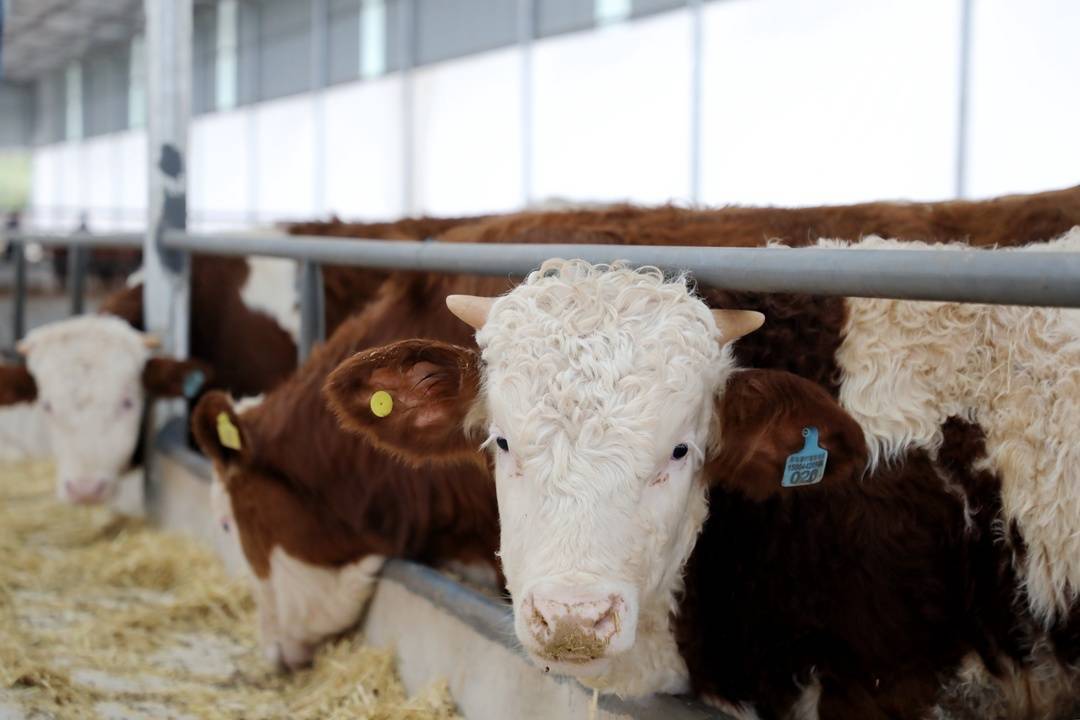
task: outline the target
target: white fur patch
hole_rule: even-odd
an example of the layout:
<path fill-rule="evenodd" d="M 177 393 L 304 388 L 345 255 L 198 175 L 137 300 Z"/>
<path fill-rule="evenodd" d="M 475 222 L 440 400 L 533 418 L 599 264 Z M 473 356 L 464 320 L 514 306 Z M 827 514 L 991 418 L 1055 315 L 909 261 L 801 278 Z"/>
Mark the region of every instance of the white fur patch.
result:
<path fill-rule="evenodd" d="M 1080 444 L 1075 437 L 1080 424 L 1080 310 L 866 299 L 848 299 L 843 342 L 836 356 L 843 375 L 839 400 L 865 430 L 874 463 L 888 462 L 913 445 L 936 451 L 942 442 L 940 426 L 951 415 L 977 422 L 986 433 L 990 467 L 1002 478 L 1005 519 L 1016 521 L 1028 546 L 1021 572 L 1032 610 L 1046 623 L 1066 612 L 1080 594 Z M 1080 252 L 1079 227 L 1055 242 L 1018 249 L 1014 252 Z M 901 248 L 898 242 L 868 237 L 859 247 Z M 903 243 L 903 247 L 952 251 L 958 247 Z M 823 246 L 845 245 L 834 241 L 822 241 Z"/>
<path fill-rule="evenodd" d="M 241 289 L 241 298 L 248 308 L 268 314 L 296 340 L 299 335 L 300 319 L 297 287 L 298 275 L 298 261 L 285 258 L 263 257 L 254 256 L 247 259 L 249 270 L 247 278 Z"/>
<path fill-rule="evenodd" d="M 0 407 L 0 461 L 12 462 L 50 457 L 51 451 L 44 413 L 36 402 L 29 402 Z"/>
<path fill-rule="evenodd" d="M 294 666 L 308 661 L 319 642 L 350 627 L 356 623 L 373 590 L 377 575 L 385 561 L 384 556 L 372 555 L 337 569 L 305 563 L 276 546 L 271 552 L 269 579 L 258 581 L 257 598 L 260 628 L 266 655 L 272 659 L 277 651 L 287 664 Z"/>
<path fill-rule="evenodd" d="M 146 275 L 145 267 L 141 266 L 128 276 L 125 281 L 125 286 L 129 288 L 133 288 L 143 283 Z"/>

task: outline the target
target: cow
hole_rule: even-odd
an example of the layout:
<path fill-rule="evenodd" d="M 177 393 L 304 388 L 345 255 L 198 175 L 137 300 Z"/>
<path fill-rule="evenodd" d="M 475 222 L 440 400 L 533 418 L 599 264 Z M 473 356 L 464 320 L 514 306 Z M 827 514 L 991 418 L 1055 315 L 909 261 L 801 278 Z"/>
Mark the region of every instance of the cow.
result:
<path fill-rule="evenodd" d="M 412 282 L 386 282 L 371 305 L 347 320 L 287 381 L 244 409 L 219 390 L 207 393 L 196 406 L 190 422 L 198 445 L 214 466 L 213 512 L 223 528 L 237 537 L 254 579 L 262 648 L 269 661 L 293 669 L 307 665 L 321 641 L 355 624 L 385 558 L 400 557 L 466 572 L 497 586 L 497 508 L 485 468 L 466 452 L 459 462 L 441 462 L 437 468 L 404 459 L 378 445 L 359 441 L 343 429 L 320 393 L 329 371 L 359 350 L 404 337 L 424 335 L 468 343 L 469 331 L 446 312 L 432 313 L 426 303 L 417 303 Z M 507 280 L 461 278 L 457 286 L 499 292 L 508 288 Z M 398 410 L 390 403 L 383 411 L 391 419 Z"/>
<path fill-rule="evenodd" d="M 45 393 L 37 406 L 57 461 L 57 489 L 60 498 L 80 503 L 103 502 L 112 499 L 120 488 L 122 471 L 139 463 L 136 455 L 143 395 L 134 391 L 144 367 L 163 368 L 166 358 L 150 358 L 135 339 L 144 337 L 143 288 L 137 273 L 126 287 L 104 298 L 99 313 L 124 320 L 134 331 L 124 334 L 117 324 L 94 317 L 72 319 L 56 325 L 54 331 L 33 333 L 20 345 L 28 365 L 0 367 L 0 405 L 27 405 Z M 184 389 L 189 400 L 210 389 L 223 389 L 238 397 L 256 396 L 280 384 L 296 370 L 298 318 L 294 291 L 295 261 L 270 258 L 238 258 L 196 254 L 192 257 L 189 355 L 196 361 L 188 368 L 191 379 L 179 390 L 148 386 L 149 395 L 180 395 Z M 348 225 L 337 223 L 313 223 L 297 228 L 307 234 L 336 234 L 341 226 L 370 237 L 419 238 L 467 220 L 411 218 L 397 222 Z M 336 322 L 353 310 L 364 307 L 376 290 L 362 284 L 353 292 L 339 278 L 342 269 L 328 268 L 327 317 Z M 137 409 L 103 425 L 116 407 L 126 407 L 129 402 Z"/>
<path fill-rule="evenodd" d="M 81 504 L 101 503 L 115 495 L 120 477 L 129 467 L 141 429 L 144 404 L 147 398 L 192 396 L 211 376 L 211 369 L 200 361 L 151 356 L 155 341 L 118 318 L 107 316 L 81 316 L 37 328 L 18 343 L 18 350 L 26 359 L 26 365 L 1 368 L 3 390 L 0 403 L 36 402 L 43 413 L 57 467 L 57 492 L 60 499 Z"/>
<path fill-rule="evenodd" d="M 1016 709 L 1016 716 L 1040 715 L 1076 699 L 1076 632 L 1057 622 L 1071 607 L 1071 530 L 1078 522 L 1070 474 L 1077 465 L 1066 436 L 1077 423 L 1077 312 L 878 300 L 847 300 L 839 391 L 773 368 L 740 370 L 732 344 L 762 323 L 755 311 L 709 310 L 679 278 L 671 282 L 659 273 L 558 261 L 547 264 L 503 298 L 449 297 L 447 304 L 476 330 L 480 351 L 428 340 L 405 341 L 356 355 L 331 374 L 325 391 L 344 425 L 368 441 L 427 463 L 486 448 L 498 498 L 503 570 L 513 602 L 516 636 L 536 663 L 605 691 L 628 695 L 691 690 L 745 716 L 924 717 L 938 700 L 970 705 L 988 694 Z M 369 405 L 375 392 L 388 393 L 400 410 L 386 423 Z M 1080 232 L 1042 249 L 1077 250 Z M 1010 328 L 1028 347 L 1008 341 Z M 870 238 L 863 245 L 895 245 Z"/>

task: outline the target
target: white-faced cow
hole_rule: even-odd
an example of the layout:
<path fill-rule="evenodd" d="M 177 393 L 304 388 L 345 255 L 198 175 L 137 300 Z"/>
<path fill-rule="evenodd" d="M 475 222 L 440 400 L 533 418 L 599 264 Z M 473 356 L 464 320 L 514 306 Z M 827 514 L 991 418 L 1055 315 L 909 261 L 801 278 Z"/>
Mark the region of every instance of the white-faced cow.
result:
<path fill-rule="evenodd" d="M 825 389 L 785 372 L 737 370 L 731 343 L 762 322 L 758 313 L 709 310 L 680 280 L 666 281 L 658 272 L 552 261 L 503 298 L 448 298 L 451 309 L 476 328 L 480 351 L 410 340 L 356 356 L 332 374 L 326 391 L 349 427 L 407 456 L 457 456 L 487 441 L 500 511 L 500 557 L 514 605 L 516 635 L 536 663 L 601 689 L 626 695 L 692 690 L 737 712 L 764 717 L 924 717 L 935 704 L 975 705 L 992 696 L 1018 716 L 1039 714 L 1076 698 L 1070 666 L 1076 651 L 1047 621 L 1041 594 L 1044 577 L 1067 598 L 1071 561 L 1049 555 L 1080 522 L 1072 507 L 1067 448 L 1057 440 L 1080 420 L 1075 387 L 1076 313 L 979 307 L 898 302 L 857 300 L 849 306 L 841 397 L 875 403 L 873 412 L 844 409 Z M 402 409 L 391 426 L 369 410 L 370 397 L 382 390 Z M 1029 340 L 1008 366 L 1005 326 Z M 1015 402 L 1028 408 L 1017 427 L 1003 425 Z M 890 308 L 900 314 L 902 332 L 889 329 Z M 919 342 L 923 330 L 952 350 Z M 1013 527 L 1016 539 L 1002 539 L 1001 526 Z M 1030 536 L 1036 558 L 1023 558 Z"/>
<path fill-rule="evenodd" d="M 193 396 L 210 376 L 210 369 L 200 361 L 182 361 L 150 355 L 155 341 L 118 318 L 107 316 L 83 316 L 51 324 L 30 332 L 17 347 L 26 360 L 26 367 L 4 367 L 5 402 L 37 402 L 43 413 L 57 467 L 57 492 L 61 499 L 77 503 L 99 503 L 114 496 L 120 476 L 129 468 L 141 429 L 143 407 L 147 398 Z"/>
<path fill-rule="evenodd" d="M 99 311 L 113 320 L 96 317 L 74 319 L 34 332 L 21 346 L 30 356 L 28 366 L 0 366 L 0 406 L 21 405 L 17 417 L 42 417 L 58 466 L 59 496 L 81 503 L 97 502 L 113 496 L 119 469 L 139 463 L 133 455 L 141 426 L 142 396 L 131 389 L 149 356 L 138 331 L 144 329 L 141 273 L 135 273 L 127 287 L 107 296 Z M 270 258 L 237 258 L 194 255 L 192 263 L 191 291 L 190 354 L 204 371 L 201 386 L 194 374 L 184 388 L 151 387 L 150 391 L 178 395 L 183 391 L 191 398 L 208 389 L 222 389 L 237 397 L 255 396 L 280 384 L 297 368 L 295 262 Z M 451 227 L 462 220 L 419 218 L 390 223 L 357 224 L 311 223 L 293 229 L 309 234 L 357 234 L 364 237 L 419 238 Z M 381 275 L 372 286 L 362 283 L 351 291 L 344 278 L 352 270 L 362 280 L 363 270 L 348 268 L 328 268 L 327 317 L 331 329 L 351 312 L 362 308 L 377 293 Z M 166 360 L 155 357 L 144 367 L 159 374 Z M 47 395 L 33 406 L 39 388 Z M 118 318 L 126 322 L 130 331 L 125 333 Z"/>

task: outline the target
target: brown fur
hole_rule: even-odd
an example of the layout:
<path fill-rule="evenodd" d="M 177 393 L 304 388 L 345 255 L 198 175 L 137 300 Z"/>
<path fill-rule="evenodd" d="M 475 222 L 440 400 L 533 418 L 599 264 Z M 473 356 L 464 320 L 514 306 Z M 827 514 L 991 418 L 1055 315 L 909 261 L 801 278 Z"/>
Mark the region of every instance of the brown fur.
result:
<path fill-rule="evenodd" d="M 319 346 L 300 370 L 256 407 L 233 419 L 241 433 L 243 447 L 240 454 L 222 447 L 217 437 L 216 418 L 224 410 L 220 394 L 208 395 L 196 409 L 191 422 L 200 446 L 212 459 L 231 497 L 237 526 L 247 558 L 258 575 L 267 573 L 269 552 L 276 545 L 305 562 L 337 567 L 372 553 L 409 558 L 437 566 L 451 560 L 486 563 L 496 568 L 497 512 L 489 474 L 474 463 L 453 463 L 418 469 L 343 430 L 320 392 L 331 370 L 358 351 L 405 336 L 433 336 L 468 343 L 470 331 L 447 315 L 432 311 L 436 296 L 413 297 L 409 283 L 386 283 L 372 307 L 347 321 L 324 346 Z M 444 278 L 445 282 L 465 291 L 498 291 L 507 281 Z M 421 389 L 430 391 L 435 385 L 422 379 Z"/>
<path fill-rule="evenodd" d="M 943 484 L 942 469 L 920 450 L 864 479 L 865 451 L 858 425 L 818 386 L 783 372 L 748 371 L 734 375 L 722 400 L 723 452 L 708 466 L 710 515 L 686 567 L 686 592 L 675 620 L 676 634 L 696 692 L 735 702 L 753 702 L 762 718 L 782 718 L 805 686 L 817 681 L 821 686 L 820 718 L 920 718 L 934 703 L 944 680 L 956 672 L 965 656 L 979 648 L 967 562 L 972 540 L 965 530 L 963 502 Z M 786 457 L 802 447 L 801 428 L 817 425 L 829 454 L 826 478 L 819 484 L 792 489 L 779 487 Z"/>
<path fill-rule="evenodd" d="M 143 369 L 142 378 L 142 383 L 147 392 L 153 396 L 164 397 L 181 397 L 185 395 L 185 384 L 191 374 L 197 372 L 202 373 L 202 382 L 194 386 L 196 393 L 212 379 L 212 369 L 205 363 L 195 360 L 180 360 L 164 357 L 153 357 L 148 359 Z"/>
<path fill-rule="evenodd" d="M 331 372 L 324 389 L 327 400 L 344 427 L 363 436 L 377 446 L 416 466 L 457 457 L 467 460 L 475 455 L 470 448 L 462 446 L 456 429 L 463 426 L 469 405 L 460 398 L 474 398 L 479 391 L 479 354 L 447 343 L 418 340 L 407 340 L 354 355 Z M 376 391 L 388 391 L 393 400 L 393 411 L 386 417 L 377 417 L 370 408 L 371 398 Z M 401 437 L 415 438 L 411 453 L 398 453 Z"/>
<path fill-rule="evenodd" d="M 256 395 L 273 387 L 285 379 L 296 367 L 296 346 L 289 334 L 269 315 L 247 308 L 240 293 L 249 271 L 246 261 L 239 258 L 195 255 L 192 262 L 191 283 L 191 321 L 189 355 L 213 369 L 213 382 L 206 386 L 225 389 L 237 396 Z M 137 329 L 145 330 L 142 308 L 142 284 L 112 293 L 101 305 L 99 312 L 117 315 Z"/>
<path fill-rule="evenodd" d="M 951 201 L 926 203 L 880 202 L 840 206 L 789 208 L 731 206 L 707 210 L 684 209 L 672 206 L 653 208 L 619 205 L 605 209 L 550 212 L 527 212 L 497 217 L 445 231 L 438 240 L 449 242 L 593 243 L 598 244 L 720 246 L 760 246 L 770 240 L 780 240 L 794 246 L 805 245 L 823 237 L 855 240 L 868 235 L 935 242 L 964 241 L 976 246 L 1010 246 L 1048 240 L 1080 223 L 1080 186 L 1062 190 L 1026 195 L 1013 195 L 982 201 Z"/>
<path fill-rule="evenodd" d="M 0 406 L 34 401 L 37 396 L 37 390 L 36 383 L 33 377 L 23 365 L 0 365 Z"/>
<path fill-rule="evenodd" d="M 289 234 L 382 240 L 425 240 L 434 238 L 455 227 L 484 219 L 483 216 L 452 218 L 434 218 L 430 217 L 406 218 L 393 222 L 349 223 L 334 219 L 328 222 L 309 222 L 288 224 L 285 229 Z M 396 273 L 386 270 L 348 266 L 325 265 L 323 269 L 327 333 L 330 334 L 353 313 L 361 309 L 376 296 L 382 283 Z"/>

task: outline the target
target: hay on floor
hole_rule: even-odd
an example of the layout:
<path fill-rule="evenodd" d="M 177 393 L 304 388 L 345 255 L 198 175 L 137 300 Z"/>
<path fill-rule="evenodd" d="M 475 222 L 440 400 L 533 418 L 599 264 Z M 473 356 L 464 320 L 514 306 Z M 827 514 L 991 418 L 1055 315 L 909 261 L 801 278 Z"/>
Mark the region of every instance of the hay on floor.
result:
<path fill-rule="evenodd" d="M 229 577 L 213 553 L 193 540 L 153 529 L 140 520 L 117 516 L 106 509 L 69 506 L 55 500 L 52 467 L 46 463 L 0 466 L 0 716 L 35 718 L 256 718 L 417 720 L 457 718 L 446 684 L 437 682 L 410 699 L 397 676 L 392 652 L 365 646 L 356 639 L 343 639 L 323 649 L 311 670 L 288 676 L 269 667 L 258 649 L 254 629 L 254 605 L 244 582 Z"/>

